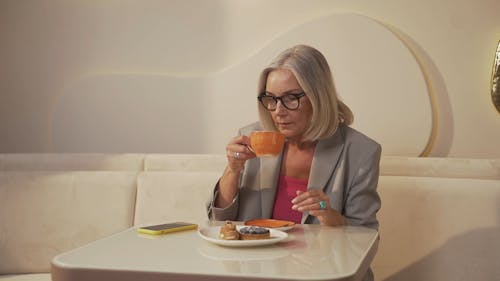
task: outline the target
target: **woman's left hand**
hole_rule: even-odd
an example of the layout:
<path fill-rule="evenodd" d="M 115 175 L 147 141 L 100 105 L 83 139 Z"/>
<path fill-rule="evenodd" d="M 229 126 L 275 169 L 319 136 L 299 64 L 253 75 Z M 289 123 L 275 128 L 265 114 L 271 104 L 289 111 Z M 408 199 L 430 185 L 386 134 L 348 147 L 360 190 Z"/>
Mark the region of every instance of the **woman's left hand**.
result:
<path fill-rule="evenodd" d="M 347 222 L 345 218 L 337 211 L 331 208 L 330 203 L 329 197 L 321 190 L 317 189 L 312 189 L 305 192 L 301 191 L 297 191 L 297 195 L 292 201 L 292 209 L 302 212 L 309 212 L 310 215 L 317 217 L 321 225 L 327 225 L 332 226 L 345 225 Z"/>

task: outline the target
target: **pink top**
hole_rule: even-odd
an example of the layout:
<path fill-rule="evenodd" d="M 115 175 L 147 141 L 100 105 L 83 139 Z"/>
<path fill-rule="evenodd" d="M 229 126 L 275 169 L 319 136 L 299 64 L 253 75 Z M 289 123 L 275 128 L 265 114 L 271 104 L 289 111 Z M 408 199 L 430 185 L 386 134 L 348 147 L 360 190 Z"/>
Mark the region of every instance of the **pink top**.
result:
<path fill-rule="evenodd" d="M 308 179 L 303 179 L 295 178 L 287 176 L 280 176 L 278 184 L 278 188 L 275 200 L 273 211 L 273 219 L 277 219 L 293 221 L 297 223 L 301 223 L 302 212 L 297 211 L 290 208 L 294 205 L 291 203 L 292 199 L 296 197 L 296 193 L 298 190 L 303 191 L 307 190 Z"/>

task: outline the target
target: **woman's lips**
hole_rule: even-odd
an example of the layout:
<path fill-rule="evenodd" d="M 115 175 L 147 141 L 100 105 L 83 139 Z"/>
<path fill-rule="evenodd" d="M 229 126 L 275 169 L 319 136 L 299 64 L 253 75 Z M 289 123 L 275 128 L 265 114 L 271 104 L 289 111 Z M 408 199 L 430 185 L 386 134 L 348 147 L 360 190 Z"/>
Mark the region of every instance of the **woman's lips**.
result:
<path fill-rule="evenodd" d="M 286 127 L 292 124 L 293 123 L 287 122 L 279 122 L 277 123 L 278 127 Z"/>

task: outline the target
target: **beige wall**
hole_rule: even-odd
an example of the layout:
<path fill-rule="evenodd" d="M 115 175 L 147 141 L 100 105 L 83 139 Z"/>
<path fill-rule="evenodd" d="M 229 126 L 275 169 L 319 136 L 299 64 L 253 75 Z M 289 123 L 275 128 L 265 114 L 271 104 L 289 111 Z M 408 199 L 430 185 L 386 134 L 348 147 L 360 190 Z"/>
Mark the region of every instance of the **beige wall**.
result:
<path fill-rule="evenodd" d="M 439 135 L 430 156 L 470 157 L 479 158 L 500 157 L 500 115 L 492 106 L 489 91 L 491 71 L 496 44 L 500 38 L 500 2 L 496 0 L 460 1 L 329 1 L 193 1 L 28 1 L 2 0 L 0 7 L 0 152 L 46 152 L 59 151 L 53 140 L 53 115 L 60 97 L 71 82 L 85 74 L 99 72 L 122 72 L 157 73 L 191 76 L 213 73 L 239 63 L 274 38 L 294 26 L 333 12 L 357 12 L 371 17 L 391 26 L 410 46 L 417 55 L 436 95 L 439 111 Z M 220 147 L 198 152 L 223 151 L 224 143 Z M 138 138 L 137 142 L 148 142 Z"/>

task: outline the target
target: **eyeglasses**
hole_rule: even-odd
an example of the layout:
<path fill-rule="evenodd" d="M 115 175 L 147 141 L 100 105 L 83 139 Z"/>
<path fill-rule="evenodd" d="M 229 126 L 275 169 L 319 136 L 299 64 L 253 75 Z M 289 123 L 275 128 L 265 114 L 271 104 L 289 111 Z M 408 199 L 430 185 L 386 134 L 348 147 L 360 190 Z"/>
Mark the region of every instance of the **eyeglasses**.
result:
<path fill-rule="evenodd" d="M 264 93 L 257 97 L 260 102 L 267 110 L 272 111 L 276 110 L 278 99 L 284 107 L 289 110 L 297 110 L 300 105 L 300 98 L 305 96 L 306 95 L 303 91 L 302 93 L 290 94 L 286 94 L 280 97 L 272 96 L 265 93 Z"/>

